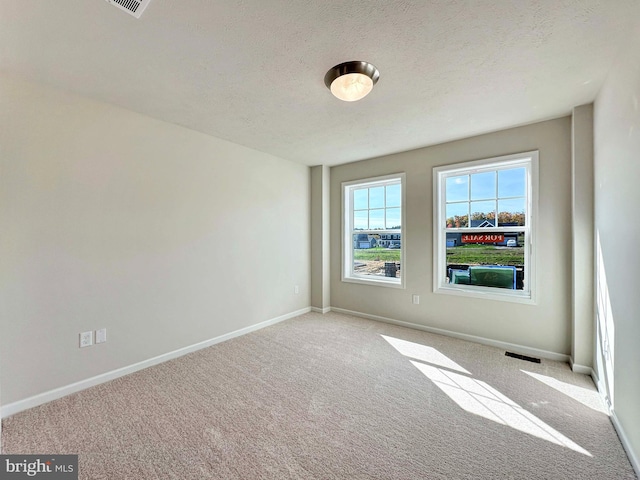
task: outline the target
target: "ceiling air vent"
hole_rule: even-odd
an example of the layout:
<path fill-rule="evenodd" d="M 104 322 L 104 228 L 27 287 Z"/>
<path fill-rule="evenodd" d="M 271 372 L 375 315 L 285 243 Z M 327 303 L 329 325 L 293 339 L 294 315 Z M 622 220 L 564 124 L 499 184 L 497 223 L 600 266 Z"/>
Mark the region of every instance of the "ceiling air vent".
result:
<path fill-rule="evenodd" d="M 124 11 L 132 15 L 137 18 L 139 18 L 151 0 L 106 0 L 107 2 Z"/>

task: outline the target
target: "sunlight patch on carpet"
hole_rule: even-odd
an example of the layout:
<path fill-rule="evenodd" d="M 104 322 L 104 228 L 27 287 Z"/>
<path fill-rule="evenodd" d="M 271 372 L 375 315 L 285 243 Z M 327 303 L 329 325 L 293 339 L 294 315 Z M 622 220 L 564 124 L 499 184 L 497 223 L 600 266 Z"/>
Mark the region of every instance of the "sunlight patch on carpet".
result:
<path fill-rule="evenodd" d="M 470 375 L 471 373 L 445 355 L 440 352 L 435 348 L 404 340 L 388 336 L 381 335 L 384 339 L 400 353 L 405 356 L 415 359 Z"/>
<path fill-rule="evenodd" d="M 486 383 L 460 374 L 417 362 L 410 361 L 417 368 L 462 408 L 469 412 L 508 426 L 517 430 L 568 448 L 588 456 L 592 455 L 577 444 L 554 429 Z"/>
<path fill-rule="evenodd" d="M 520 371 L 528 375 L 590 408 L 598 412 L 609 415 L 598 392 L 597 391 L 574 385 L 558 380 L 552 377 L 532 372 L 522 370 Z"/>
<path fill-rule="evenodd" d="M 416 343 L 388 336 L 380 335 L 401 354 L 412 359 L 411 363 L 458 405 L 463 409 L 468 412 L 569 449 L 588 456 L 592 456 L 589 452 L 529 412 L 485 382 L 472 378 L 472 374 L 454 361 L 434 348 Z M 544 376 L 522 371 L 541 381 Z"/>

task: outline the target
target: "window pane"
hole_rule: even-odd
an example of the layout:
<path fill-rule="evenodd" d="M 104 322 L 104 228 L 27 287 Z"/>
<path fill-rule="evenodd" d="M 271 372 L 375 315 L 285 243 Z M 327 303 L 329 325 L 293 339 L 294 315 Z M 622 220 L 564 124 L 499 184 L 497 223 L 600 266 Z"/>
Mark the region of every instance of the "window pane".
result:
<path fill-rule="evenodd" d="M 398 185 L 391 185 L 386 187 L 386 207 L 401 207 L 401 187 L 398 183 Z"/>
<path fill-rule="evenodd" d="M 400 278 L 401 240 L 401 233 L 390 235 L 385 235 L 385 237 L 394 237 L 393 239 L 385 238 L 381 235 L 353 234 L 353 273 L 359 276 L 363 275 L 377 277 L 381 279 L 388 278 Z"/>
<path fill-rule="evenodd" d="M 500 198 L 509 197 L 524 197 L 526 194 L 525 188 L 526 174 L 526 168 L 516 168 L 514 169 L 502 170 L 498 171 L 498 195 Z"/>
<path fill-rule="evenodd" d="M 466 202 L 462 203 L 455 203 L 446 205 L 446 228 L 453 228 L 468 227 L 468 210 L 469 204 Z"/>
<path fill-rule="evenodd" d="M 401 225 L 401 208 L 387 208 L 386 211 L 386 224 L 385 228 L 390 229 L 400 229 Z"/>
<path fill-rule="evenodd" d="M 524 290 L 524 254 L 525 234 L 521 232 L 499 234 L 502 238 L 499 242 L 483 243 L 487 237 L 480 231 L 473 234 L 456 233 L 452 232 L 446 234 L 446 270 L 447 282 L 451 284 L 464 284 L 515 290 Z M 491 238 L 495 238 L 496 234 L 492 234 Z M 471 238 L 469 242 L 464 236 Z"/>
<path fill-rule="evenodd" d="M 385 229 L 384 222 L 384 209 L 377 210 L 369 210 L 369 229 Z"/>
<path fill-rule="evenodd" d="M 446 178 L 446 202 L 464 201 L 469 200 L 468 193 L 469 183 L 469 178 L 468 174 L 463 176 L 451 177 Z"/>
<path fill-rule="evenodd" d="M 525 198 L 514 198 L 516 199 L 498 200 L 498 218 L 499 226 L 503 225 L 508 226 L 525 226 Z"/>
<path fill-rule="evenodd" d="M 496 171 L 481 173 L 471 175 L 471 200 L 475 200 L 492 199 L 496 198 Z"/>
<path fill-rule="evenodd" d="M 401 242 L 402 230 L 403 198 L 402 192 L 405 175 L 401 174 L 395 177 L 388 176 L 366 179 L 356 183 L 343 184 L 343 207 L 345 211 L 343 227 L 346 233 L 343 239 L 344 254 L 342 268 L 342 280 L 358 282 L 367 281 L 379 285 L 401 286 L 403 277 L 400 273 L 400 259 L 403 251 Z"/>
<path fill-rule="evenodd" d="M 364 230 L 368 229 L 368 210 L 364 210 L 362 211 L 354 211 L 354 230 Z"/>
<path fill-rule="evenodd" d="M 358 189 L 354 191 L 354 209 L 357 210 L 368 209 L 368 189 Z"/>
<path fill-rule="evenodd" d="M 538 155 L 536 151 L 529 154 L 513 155 L 433 168 L 434 178 L 438 188 L 433 191 L 434 209 L 441 222 L 433 227 L 438 229 L 433 254 L 433 262 L 437 277 L 435 291 L 473 297 L 528 303 L 534 299 L 534 294 L 531 290 L 531 265 L 535 252 L 528 233 L 535 219 L 529 216 L 531 205 L 536 205 L 536 191 L 532 190 L 536 183 Z"/>
<path fill-rule="evenodd" d="M 369 208 L 384 208 L 384 192 L 385 188 L 382 187 L 369 188 Z"/>
<path fill-rule="evenodd" d="M 482 227 L 495 226 L 496 220 L 495 216 L 496 202 L 494 201 L 482 201 L 480 202 L 471 202 L 470 208 L 471 212 L 471 227 Z"/>
<path fill-rule="evenodd" d="M 378 246 L 378 241 L 374 235 L 363 233 L 357 233 L 353 235 L 353 245 L 354 249 L 358 250 L 363 249 L 369 249 L 374 248 Z"/>

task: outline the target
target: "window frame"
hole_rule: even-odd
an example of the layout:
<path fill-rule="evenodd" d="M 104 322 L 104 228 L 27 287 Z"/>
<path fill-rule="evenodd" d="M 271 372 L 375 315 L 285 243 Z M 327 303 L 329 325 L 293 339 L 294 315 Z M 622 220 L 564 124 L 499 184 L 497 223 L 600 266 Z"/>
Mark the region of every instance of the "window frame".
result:
<path fill-rule="evenodd" d="M 341 205 L 342 217 L 341 222 L 342 254 L 341 279 L 343 282 L 405 289 L 405 268 L 406 244 L 405 229 L 406 207 L 406 174 L 398 173 L 350 181 L 342 182 L 341 187 Z M 353 230 L 353 222 L 353 192 L 357 187 L 368 188 L 393 184 L 399 182 L 401 188 L 400 203 L 400 217 L 401 221 L 400 236 L 400 279 L 393 279 L 384 277 L 376 278 L 371 275 L 358 275 L 353 270 L 353 234 L 375 232 L 375 234 L 398 234 L 397 230 L 388 229 L 376 230 L 371 229 L 363 230 Z"/>
<path fill-rule="evenodd" d="M 538 150 L 453 164 L 433 168 L 433 292 L 437 293 L 529 304 L 537 304 L 536 273 L 536 253 L 538 206 L 538 165 L 539 153 Z M 496 171 L 516 167 L 526 167 L 525 191 L 526 213 L 525 226 L 497 227 L 474 227 L 446 228 L 446 178 L 461 175 Z M 486 233 L 523 231 L 525 236 L 524 253 L 524 282 L 526 290 L 513 290 L 475 285 L 452 284 L 446 283 L 446 265 L 447 259 L 446 232 L 464 232 L 475 233 L 480 230 Z M 469 226 L 472 221 L 469 216 Z"/>

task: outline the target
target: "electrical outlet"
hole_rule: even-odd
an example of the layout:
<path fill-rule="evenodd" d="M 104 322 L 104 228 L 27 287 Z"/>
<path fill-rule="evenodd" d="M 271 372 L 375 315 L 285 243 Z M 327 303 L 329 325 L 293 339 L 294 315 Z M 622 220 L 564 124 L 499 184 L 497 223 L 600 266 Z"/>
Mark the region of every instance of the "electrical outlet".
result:
<path fill-rule="evenodd" d="M 412 295 L 412 303 L 417 305 L 418 304 L 420 303 L 420 299 L 419 295 L 414 295 L 416 294 Z"/>
<path fill-rule="evenodd" d="M 91 331 L 87 331 L 89 332 L 84 332 L 80 333 L 80 348 L 88 347 L 93 345 L 93 332 Z"/>
<path fill-rule="evenodd" d="M 294 289 L 294 293 L 297 294 L 299 294 L 299 286 L 297 285 L 295 285 Z"/>
<path fill-rule="evenodd" d="M 103 329 L 96 330 L 95 333 L 95 342 L 96 344 L 103 343 L 107 341 L 107 332 L 106 328 L 101 328 Z"/>

